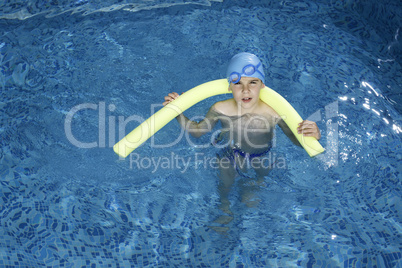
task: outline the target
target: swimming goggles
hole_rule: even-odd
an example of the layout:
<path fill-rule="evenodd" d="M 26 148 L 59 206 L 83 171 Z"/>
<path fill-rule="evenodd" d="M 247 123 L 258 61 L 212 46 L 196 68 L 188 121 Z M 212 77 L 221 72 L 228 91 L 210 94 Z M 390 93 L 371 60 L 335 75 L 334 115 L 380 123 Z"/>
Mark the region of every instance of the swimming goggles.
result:
<path fill-rule="evenodd" d="M 265 77 L 265 75 L 261 73 L 258 69 L 261 65 L 261 61 L 257 66 L 252 65 L 254 64 L 249 64 L 243 67 L 242 72 L 241 74 L 237 72 L 232 72 L 229 77 L 229 79 L 228 77 L 229 83 L 233 83 L 235 84 L 239 82 L 241 78 L 242 75 L 251 76 L 256 72 L 257 72 L 263 77 Z"/>

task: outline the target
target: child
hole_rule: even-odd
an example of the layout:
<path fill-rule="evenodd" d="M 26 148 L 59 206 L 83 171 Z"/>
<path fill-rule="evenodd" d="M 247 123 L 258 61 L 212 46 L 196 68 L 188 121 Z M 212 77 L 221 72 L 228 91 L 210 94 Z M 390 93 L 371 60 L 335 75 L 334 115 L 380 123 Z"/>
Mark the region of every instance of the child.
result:
<path fill-rule="evenodd" d="M 254 169 L 257 175 L 257 182 L 261 182 L 270 169 L 264 166 L 261 161 L 262 157 L 268 153 L 271 148 L 271 144 L 276 124 L 280 127 L 293 143 L 300 146 L 298 141 L 286 124 L 276 112 L 268 105 L 259 99 L 260 90 L 264 88 L 265 78 L 263 67 L 258 57 L 250 53 L 243 52 L 236 55 L 231 59 L 227 71 L 227 75 L 229 82 L 229 91 L 233 93 L 233 98 L 215 103 L 211 107 L 203 120 L 199 122 L 190 120 L 182 114 L 176 117 L 181 127 L 195 137 L 199 137 L 211 131 L 219 120 L 222 125 L 221 137 L 225 140 L 226 146 L 219 157 L 220 177 L 221 181 L 219 187 L 221 202 L 221 209 L 226 213 L 231 214 L 228 195 L 237 172 L 245 170 L 245 160 L 252 161 Z M 316 123 L 305 120 L 299 123 L 298 132 L 306 136 L 311 136 L 320 139 L 321 135 Z M 241 200 L 249 206 L 254 206 L 256 202 L 252 200 L 250 193 L 244 192 Z M 180 96 L 174 92 L 167 95 L 163 104 L 164 106 Z"/>

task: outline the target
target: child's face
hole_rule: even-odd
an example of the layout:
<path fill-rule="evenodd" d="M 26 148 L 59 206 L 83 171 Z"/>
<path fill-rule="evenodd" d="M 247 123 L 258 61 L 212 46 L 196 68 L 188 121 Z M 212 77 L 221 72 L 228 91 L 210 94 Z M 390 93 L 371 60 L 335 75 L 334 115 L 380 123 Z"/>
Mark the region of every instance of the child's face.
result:
<path fill-rule="evenodd" d="M 254 107 L 254 105 L 258 104 L 259 98 L 260 90 L 265 87 L 265 86 L 260 79 L 251 77 L 242 77 L 238 83 L 230 83 L 229 90 L 232 90 L 233 97 L 237 104 L 244 108 L 248 109 Z"/>

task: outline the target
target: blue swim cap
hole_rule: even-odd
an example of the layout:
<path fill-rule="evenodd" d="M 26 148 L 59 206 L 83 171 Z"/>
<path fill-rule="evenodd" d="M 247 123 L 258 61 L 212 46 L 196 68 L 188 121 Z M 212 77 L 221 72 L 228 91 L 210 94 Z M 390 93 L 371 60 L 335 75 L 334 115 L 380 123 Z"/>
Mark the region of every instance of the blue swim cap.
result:
<path fill-rule="evenodd" d="M 257 56 L 253 54 L 245 52 L 241 52 L 232 57 L 232 58 L 227 69 L 227 76 L 229 83 L 236 83 L 240 81 L 241 77 L 250 77 L 259 78 L 265 84 L 265 77 L 263 67 L 261 62 Z"/>

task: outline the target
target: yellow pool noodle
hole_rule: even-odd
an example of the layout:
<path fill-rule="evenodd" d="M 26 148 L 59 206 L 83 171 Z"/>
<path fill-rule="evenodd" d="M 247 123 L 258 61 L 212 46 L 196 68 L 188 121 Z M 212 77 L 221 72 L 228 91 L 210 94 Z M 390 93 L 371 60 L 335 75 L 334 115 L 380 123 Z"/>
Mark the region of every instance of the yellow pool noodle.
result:
<path fill-rule="evenodd" d="M 115 153 L 124 158 L 128 156 L 133 151 L 173 119 L 186 110 L 197 103 L 207 98 L 217 95 L 230 93 L 228 90 L 228 81 L 225 79 L 219 79 L 202 84 L 180 95 L 180 97 L 168 104 L 145 121 L 132 131 L 116 144 L 113 147 Z M 298 123 L 302 122 L 302 119 L 295 109 L 279 94 L 270 88 L 266 87 L 260 91 L 260 99 L 274 109 L 281 117 L 289 127 L 300 143 L 311 157 L 315 156 L 323 152 L 324 148 L 320 144 L 314 137 L 307 137 L 297 133 Z"/>

